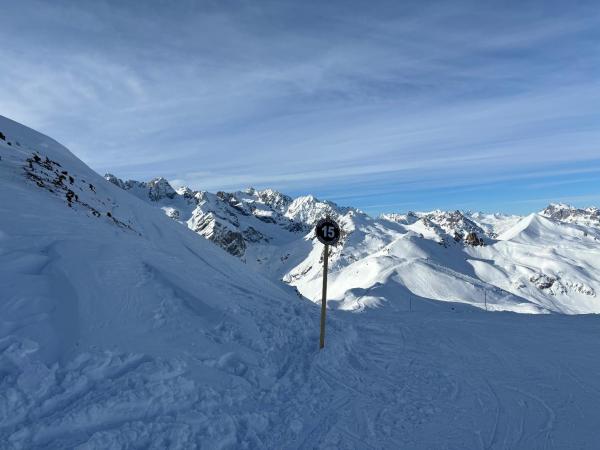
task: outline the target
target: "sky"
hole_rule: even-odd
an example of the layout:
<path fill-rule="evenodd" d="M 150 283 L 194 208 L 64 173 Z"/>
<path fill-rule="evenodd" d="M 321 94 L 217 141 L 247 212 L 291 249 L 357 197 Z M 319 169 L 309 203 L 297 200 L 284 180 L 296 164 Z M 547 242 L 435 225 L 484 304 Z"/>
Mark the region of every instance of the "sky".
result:
<path fill-rule="evenodd" d="M 0 114 L 54 137 L 99 173 L 112 173 L 124 179 L 148 180 L 162 175 L 176 185 L 211 191 L 271 187 L 293 196 L 308 194 L 359 208 L 371 214 L 412 210 L 462 209 L 525 214 L 542 208 L 550 202 L 566 202 L 577 206 L 600 205 L 600 9 L 596 1 L 309 1 L 185 1 L 64 1 L 0 0 L 2 15 L 0 30 Z"/>

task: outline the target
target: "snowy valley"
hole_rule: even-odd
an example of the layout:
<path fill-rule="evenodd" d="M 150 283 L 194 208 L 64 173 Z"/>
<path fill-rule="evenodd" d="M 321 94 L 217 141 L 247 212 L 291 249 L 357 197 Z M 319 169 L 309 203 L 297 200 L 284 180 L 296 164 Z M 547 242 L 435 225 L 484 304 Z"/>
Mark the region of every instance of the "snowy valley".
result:
<path fill-rule="evenodd" d="M 288 448 L 406 448 L 411 449 L 520 448 L 596 448 L 599 435 L 596 405 L 600 396 L 600 366 L 595 357 L 600 340 L 600 210 L 556 204 L 524 217 L 454 211 L 390 214 L 374 218 L 360 211 L 308 196 L 294 199 L 270 189 L 212 193 L 172 187 L 164 178 L 148 182 L 124 181 L 110 174 L 103 178 L 54 140 L 0 115 L 0 448 Z M 331 256 L 327 347 L 317 350 L 322 248 L 311 229 L 316 221 L 328 213 L 342 225 L 343 237 Z"/>

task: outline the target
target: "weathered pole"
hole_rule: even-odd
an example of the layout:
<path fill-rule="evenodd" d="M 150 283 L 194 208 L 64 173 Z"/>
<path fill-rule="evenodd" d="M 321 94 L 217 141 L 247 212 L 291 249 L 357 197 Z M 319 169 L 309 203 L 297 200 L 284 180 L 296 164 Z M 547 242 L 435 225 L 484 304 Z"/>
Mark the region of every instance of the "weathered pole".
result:
<path fill-rule="evenodd" d="M 322 294 L 321 314 L 320 325 L 320 349 L 324 348 L 325 342 L 325 335 L 326 313 L 327 289 L 327 276 L 328 268 L 329 248 L 329 244 L 325 244 L 324 247 L 323 277 Z"/>

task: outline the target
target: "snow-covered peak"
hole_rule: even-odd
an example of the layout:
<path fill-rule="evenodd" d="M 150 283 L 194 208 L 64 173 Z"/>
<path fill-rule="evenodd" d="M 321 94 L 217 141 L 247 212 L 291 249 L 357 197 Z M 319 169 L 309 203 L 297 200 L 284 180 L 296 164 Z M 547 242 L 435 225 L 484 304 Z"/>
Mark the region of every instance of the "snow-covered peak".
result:
<path fill-rule="evenodd" d="M 476 223 L 459 210 L 451 211 L 436 210 L 428 212 L 409 212 L 406 214 L 388 214 L 382 215 L 382 219 L 404 225 L 410 230 L 424 235 L 434 239 L 439 242 L 444 243 L 450 239 L 460 242 L 464 242 L 471 245 L 480 245 L 484 243 L 483 237 L 487 235 L 493 238 L 493 235 L 489 234 Z"/>
<path fill-rule="evenodd" d="M 285 215 L 285 213 L 288 207 L 289 207 L 293 200 L 292 198 L 277 191 L 270 189 L 263 189 L 265 190 L 256 191 L 256 195 L 261 201 L 267 205 Z"/>
<path fill-rule="evenodd" d="M 151 190 L 148 194 L 153 201 L 158 201 L 164 198 L 174 198 L 177 193 L 165 178 L 160 177 L 152 180 L 148 183 L 148 188 Z"/>
<path fill-rule="evenodd" d="M 381 219 L 401 224 L 408 225 L 415 223 L 420 218 L 412 211 L 410 211 L 405 214 L 393 213 L 387 213 L 380 216 Z"/>
<path fill-rule="evenodd" d="M 323 201 L 316 198 L 312 195 L 308 195 L 295 198 L 289 206 L 285 216 L 294 220 L 309 225 L 313 225 L 320 219 L 329 215 L 334 219 L 351 211 L 359 212 L 352 208 L 338 206 L 336 203 L 329 201 Z"/>
<path fill-rule="evenodd" d="M 127 187 L 124 181 L 112 174 L 108 173 L 104 175 L 104 178 L 108 181 L 123 189 L 127 189 Z"/>
<path fill-rule="evenodd" d="M 164 177 L 158 177 L 148 182 L 143 182 L 132 180 L 123 181 L 123 180 L 111 174 L 106 174 L 104 178 L 122 189 L 130 191 L 139 198 L 156 202 L 166 198 L 172 199 L 178 194 Z"/>
<path fill-rule="evenodd" d="M 525 243 L 543 244 L 551 248 L 559 244 L 563 245 L 567 243 L 571 246 L 578 249 L 586 249 L 593 241 L 595 246 L 600 237 L 600 233 L 597 229 L 576 223 L 577 222 L 570 223 L 562 221 L 537 213 L 533 213 L 525 217 L 514 226 L 500 235 L 498 240 Z"/>
<path fill-rule="evenodd" d="M 589 226 L 600 227 L 600 211 L 597 207 L 577 208 L 567 204 L 561 203 L 552 203 L 539 213 L 542 215 L 557 220 L 570 223 L 574 223 Z"/>
<path fill-rule="evenodd" d="M 177 194 L 186 198 L 192 198 L 195 196 L 196 192 L 186 186 L 182 186 L 178 188 L 177 187 L 176 192 Z"/>
<path fill-rule="evenodd" d="M 552 202 L 546 207 L 549 209 L 570 209 L 568 210 L 576 209 L 571 205 L 566 203 L 560 202 Z"/>
<path fill-rule="evenodd" d="M 177 193 L 176 192 L 166 179 L 162 177 L 158 177 L 148 182 L 149 191 L 149 195 L 152 201 L 156 201 L 160 200 L 164 198 L 174 198 Z"/>
<path fill-rule="evenodd" d="M 474 222 L 468 218 L 459 210 L 451 211 L 443 211 L 437 210 L 422 215 L 423 218 L 432 222 L 441 227 L 446 233 L 451 234 L 459 233 L 466 234 L 473 232 L 484 235 L 485 231 Z"/>

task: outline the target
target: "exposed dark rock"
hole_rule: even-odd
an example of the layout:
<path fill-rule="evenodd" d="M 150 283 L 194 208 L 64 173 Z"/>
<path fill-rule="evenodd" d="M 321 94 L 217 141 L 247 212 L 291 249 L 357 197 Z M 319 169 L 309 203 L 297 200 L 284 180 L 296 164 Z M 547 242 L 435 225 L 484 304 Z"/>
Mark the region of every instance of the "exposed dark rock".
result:
<path fill-rule="evenodd" d="M 168 198 L 173 199 L 177 194 L 176 192 L 168 182 L 165 178 L 160 177 L 150 181 L 147 185 L 149 189 L 149 198 L 154 201 L 157 201 L 164 198 Z"/>
<path fill-rule="evenodd" d="M 261 233 L 252 227 L 247 228 L 249 229 L 244 230 L 243 235 L 244 239 L 247 241 L 251 242 L 268 241 L 268 239 Z"/>
<path fill-rule="evenodd" d="M 465 241 L 468 245 L 475 246 L 480 246 L 484 245 L 484 241 L 474 232 L 469 232 L 471 233 L 468 233 L 465 239 Z"/>

